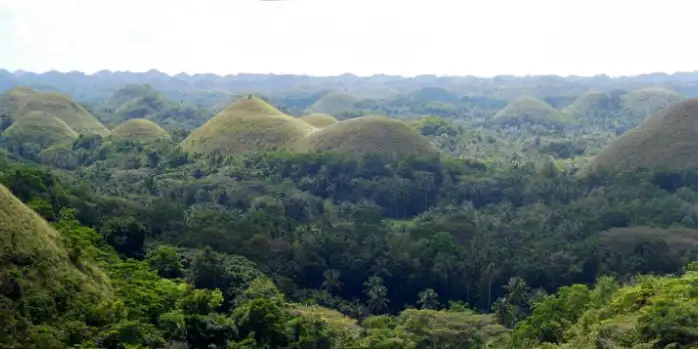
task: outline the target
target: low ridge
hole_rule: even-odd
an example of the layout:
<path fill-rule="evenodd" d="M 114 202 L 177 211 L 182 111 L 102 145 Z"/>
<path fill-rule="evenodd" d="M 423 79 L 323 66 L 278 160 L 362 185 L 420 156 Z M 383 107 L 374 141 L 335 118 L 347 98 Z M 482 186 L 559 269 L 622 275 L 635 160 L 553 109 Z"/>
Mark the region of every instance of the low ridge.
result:
<path fill-rule="evenodd" d="M 330 115 L 322 113 L 313 113 L 302 116 L 300 119 L 314 127 L 319 128 L 323 128 L 329 126 L 338 122 L 336 118 Z"/>
<path fill-rule="evenodd" d="M 67 124 L 62 120 L 49 113 L 41 111 L 32 111 L 21 116 L 8 128 L 2 133 L 3 139 L 26 144 L 32 144 L 37 145 L 41 148 L 45 148 L 55 144 L 65 143 L 69 143 L 78 138 L 78 134 Z"/>
<path fill-rule="evenodd" d="M 372 153 L 388 155 L 406 156 L 410 155 L 421 156 L 430 156 L 435 155 L 439 152 L 419 133 L 404 122 L 383 116 L 365 116 L 340 122 L 310 134 L 299 141 L 296 150 L 304 152 L 311 152 L 334 151 L 343 153 L 363 155 Z"/>
<path fill-rule="evenodd" d="M 593 160 L 591 164 L 592 170 L 605 169 L 616 171 L 630 171 L 642 168 L 670 168 L 675 169 L 698 168 L 698 98 L 691 98 L 672 105 L 620 137 Z"/>
<path fill-rule="evenodd" d="M 123 123 L 112 130 L 111 135 L 112 139 L 117 140 L 124 140 L 140 142 L 151 142 L 159 140 L 168 140 L 172 138 L 169 133 L 158 125 L 151 121 L 146 119 L 132 119 Z"/>
<path fill-rule="evenodd" d="M 513 100 L 507 104 L 507 106 L 494 115 L 493 120 L 498 123 L 509 126 L 526 124 L 531 125 L 554 126 L 560 127 L 569 124 L 573 121 L 569 115 L 554 108 L 551 105 L 532 96 L 524 95 Z"/>
<path fill-rule="evenodd" d="M 218 151 L 224 154 L 241 154 L 246 153 L 288 149 L 297 141 L 309 133 L 315 130 L 312 126 L 296 118 L 284 114 L 258 97 L 248 96 L 236 101 L 190 134 L 182 143 L 182 149 L 191 153 L 208 154 Z"/>

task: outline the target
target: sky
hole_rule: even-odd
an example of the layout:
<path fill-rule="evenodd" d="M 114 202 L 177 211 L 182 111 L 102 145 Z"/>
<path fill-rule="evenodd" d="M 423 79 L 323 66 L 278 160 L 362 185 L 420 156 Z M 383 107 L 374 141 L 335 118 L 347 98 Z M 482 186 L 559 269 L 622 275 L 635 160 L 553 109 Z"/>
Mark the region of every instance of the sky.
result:
<path fill-rule="evenodd" d="M 112 70 L 145 71 L 155 69 L 169 74 L 186 73 L 213 73 L 217 74 L 260 73 L 327 75 L 350 73 L 362 76 L 380 74 L 413 76 L 422 74 L 491 76 L 498 75 L 584 75 L 607 74 L 611 76 L 698 70 L 698 48 L 695 44 L 695 15 L 698 5 L 694 0 L 396 0 L 292 0 L 276 1 L 242 0 L 0 0 L 0 68 L 38 72 L 75 70 L 90 73 L 105 69 Z"/>

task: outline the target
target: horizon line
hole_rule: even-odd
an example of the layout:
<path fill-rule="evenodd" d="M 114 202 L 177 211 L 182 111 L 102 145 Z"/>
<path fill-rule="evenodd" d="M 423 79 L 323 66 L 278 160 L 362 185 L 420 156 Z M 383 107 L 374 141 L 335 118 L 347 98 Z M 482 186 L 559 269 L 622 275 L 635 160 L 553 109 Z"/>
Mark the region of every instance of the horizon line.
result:
<path fill-rule="evenodd" d="M 204 73 L 191 73 L 181 72 L 174 74 L 164 72 L 154 68 L 144 71 L 120 70 L 103 69 L 92 72 L 88 72 L 77 70 L 63 70 L 53 69 L 40 72 L 21 69 L 11 70 L 4 68 L 0 68 L 0 71 L 4 71 L 15 76 L 23 74 L 43 75 L 48 73 L 71 74 L 81 74 L 85 76 L 94 76 L 99 74 L 108 73 L 114 74 L 119 73 L 141 74 L 154 73 L 165 75 L 171 78 L 175 78 L 182 75 L 191 77 L 205 75 L 212 75 L 220 78 L 251 75 L 284 76 L 309 77 L 312 78 L 329 78 L 346 76 L 350 76 L 362 78 L 383 77 L 391 77 L 409 79 L 424 77 L 449 78 L 467 78 L 490 79 L 501 77 L 534 78 L 539 77 L 580 78 L 589 78 L 604 77 L 612 79 L 625 78 L 634 78 L 655 75 L 663 75 L 669 77 L 679 75 L 698 74 L 698 70 L 688 71 L 675 71 L 670 73 L 665 71 L 657 71 L 631 75 L 612 75 L 605 73 L 600 73 L 592 75 L 582 75 L 570 74 L 566 75 L 554 74 L 527 74 L 523 75 L 517 74 L 477 75 L 469 74 L 465 75 L 433 74 L 426 73 L 414 75 L 409 75 L 376 73 L 369 75 L 359 75 L 351 72 L 347 72 L 340 74 L 329 75 L 300 73 L 290 73 L 268 72 L 264 73 L 254 72 L 242 72 L 223 74 L 210 72 Z"/>

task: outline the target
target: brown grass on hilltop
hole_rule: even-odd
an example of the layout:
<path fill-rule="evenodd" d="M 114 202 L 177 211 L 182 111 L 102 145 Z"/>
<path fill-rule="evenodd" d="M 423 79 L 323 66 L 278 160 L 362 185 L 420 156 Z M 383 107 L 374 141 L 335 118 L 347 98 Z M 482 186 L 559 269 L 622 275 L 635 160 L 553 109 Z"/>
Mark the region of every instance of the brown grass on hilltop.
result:
<path fill-rule="evenodd" d="M 300 151 L 313 152 L 331 151 L 358 155 L 374 153 L 379 154 L 404 156 L 408 155 L 425 156 L 435 155 L 439 152 L 421 135 L 404 122 L 383 116 L 365 116 L 358 118 L 346 120 L 315 132 L 303 138 L 295 148 Z"/>
<path fill-rule="evenodd" d="M 183 141 L 182 148 L 189 153 L 209 154 L 217 150 L 226 155 L 288 149 L 297 141 L 309 133 L 315 130 L 312 126 L 296 118 L 286 115 L 259 98 L 250 96 L 239 99 L 193 132 Z"/>
<path fill-rule="evenodd" d="M 692 98 L 673 105 L 621 136 L 593 160 L 591 164 L 591 170 L 606 169 L 616 171 L 630 171 L 642 168 L 671 168 L 675 169 L 698 168 L 698 99 Z"/>

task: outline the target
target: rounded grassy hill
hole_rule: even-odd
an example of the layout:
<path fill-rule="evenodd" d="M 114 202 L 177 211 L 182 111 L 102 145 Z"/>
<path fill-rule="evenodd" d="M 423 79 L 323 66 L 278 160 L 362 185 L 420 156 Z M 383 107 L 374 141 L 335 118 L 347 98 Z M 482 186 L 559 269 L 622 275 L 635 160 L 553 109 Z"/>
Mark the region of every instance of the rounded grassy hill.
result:
<path fill-rule="evenodd" d="M 23 143 L 37 145 L 41 148 L 45 148 L 55 144 L 65 143 L 69 143 L 78 138 L 78 134 L 67 124 L 62 120 L 49 113 L 40 111 L 32 111 L 21 116 L 8 128 L 2 134 L 3 138 Z"/>
<path fill-rule="evenodd" d="M 686 98 L 686 97 L 673 91 L 662 88 L 646 88 L 627 93 L 621 97 L 622 106 L 621 117 L 634 121 L 636 125 L 669 106 Z"/>
<path fill-rule="evenodd" d="M 169 133 L 158 125 L 149 120 L 143 119 L 132 119 L 123 123 L 112 130 L 111 135 L 112 139 L 117 140 L 125 140 L 139 142 L 151 142 L 159 140 L 168 140 L 172 138 Z"/>
<path fill-rule="evenodd" d="M 306 115 L 302 116 L 300 119 L 314 127 L 319 128 L 324 128 L 338 122 L 336 118 L 330 115 L 322 113 L 313 113 Z"/>
<path fill-rule="evenodd" d="M 310 134 L 299 141 L 296 147 L 297 151 L 308 152 L 322 152 L 327 151 L 361 155 L 370 153 L 401 156 L 413 155 L 418 156 L 431 156 L 439 153 L 428 141 L 428 140 L 404 122 L 383 116 L 365 116 L 340 122 Z"/>
<path fill-rule="evenodd" d="M 574 118 L 583 122 L 592 121 L 603 121 L 617 114 L 620 108 L 620 102 L 618 98 L 614 98 L 610 95 L 603 92 L 595 91 L 591 91 L 582 95 L 564 110 Z"/>
<path fill-rule="evenodd" d="M 8 110 L 8 114 L 12 119 L 17 120 L 23 115 L 35 111 L 49 113 L 60 119 L 70 126 L 78 134 L 107 136 L 109 131 L 98 119 L 70 98 L 60 93 L 54 92 L 38 92 L 23 88 L 16 88 L 6 92 L 1 98 L 12 101 L 9 105 Z"/>
<path fill-rule="evenodd" d="M 5 342 L 14 344 L 18 348 L 27 346 L 28 339 L 23 334 L 46 330 L 53 326 L 59 325 L 62 318 L 76 318 L 73 314 L 66 313 L 66 305 L 77 304 L 98 304 L 102 300 L 112 296 L 111 286 L 108 278 L 101 270 L 90 265 L 67 251 L 62 244 L 57 232 L 40 216 L 24 204 L 5 187 L 0 184 L 0 261 L 0 285 L 3 285 L 0 300 L 2 307 Z M 26 309 L 34 309 L 47 316 L 34 316 Z M 52 334 L 48 330 L 46 339 L 51 338 Z"/>
<path fill-rule="evenodd" d="M 339 113 L 355 109 L 355 104 L 360 100 L 356 96 L 340 91 L 332 91 L 325 94 L 306 110 L 309 113 L 323 113 L 333 115 L 339 114 Z"/>
<path fill-rule="evenodd" d="M 238 100 L 194 131 L 183 141 L 182 148 L 185 152 L 204 154 L 209 154 L 219 150 L 223 155 L 227 155 L 287 149 L 316 128 L 296 118 L 284 114 L 261 99 L 253 96 L 248 96 Z"/>
<path fill-rule="evenodd" d="M 698 168 L 698 98 L 691 98 L 672 105 L 633 129 L 625 133 L 608 147 L 591 162 L 591 170 L 606 169 L 619 172 L 630 171 L 643 168 L 669 168 L 673 169 Z"/>
<path fill-rule="evenodd" d="M 532 96 L 524 95 L 513 100 L 507 104 L 507 106 L 494 115 L 493 120 L 495 122 L 507 126 L 532 125 L 550 126 L 561 127 L 569 124 L 573 122 L 571 116 L 554 108 L 549 104 Z"/>

